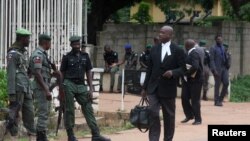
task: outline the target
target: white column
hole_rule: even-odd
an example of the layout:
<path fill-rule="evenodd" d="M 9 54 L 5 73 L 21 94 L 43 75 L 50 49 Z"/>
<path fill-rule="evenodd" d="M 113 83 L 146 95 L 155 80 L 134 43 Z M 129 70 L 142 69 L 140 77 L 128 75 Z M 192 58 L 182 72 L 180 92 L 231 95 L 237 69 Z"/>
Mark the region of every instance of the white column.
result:
<path fill-rule="evenodd" d="M 87 28 L 87 19 L 88 21 L 87 14 L 88 4 L 88 0 L 84 0 L 84 39 L 87 45 L 88 41 Z"/>
<path fill-rule="evenodd" d="M 18 8 L 17 9 L 17 27 L 22 27 L 22 0 L 18 0 L 17 3 Z"/>

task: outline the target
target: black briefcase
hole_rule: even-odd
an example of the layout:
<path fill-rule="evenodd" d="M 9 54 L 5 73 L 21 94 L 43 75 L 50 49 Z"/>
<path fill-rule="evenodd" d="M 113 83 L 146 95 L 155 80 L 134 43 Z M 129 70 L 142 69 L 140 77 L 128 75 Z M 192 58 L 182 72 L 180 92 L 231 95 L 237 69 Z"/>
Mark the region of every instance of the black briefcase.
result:
<path fill-rule="evenodd" d="M 151 111 L 149 108 L 149 103 L 147 98 L 142 98 L 139 103 L 140 104 L 136 105 L 132 110 L 131 108 L 130 116 L 130 120 L 131 124 L 138 128 L 140 131 L 144 133 L 147 132 L 152 124 Z"/>

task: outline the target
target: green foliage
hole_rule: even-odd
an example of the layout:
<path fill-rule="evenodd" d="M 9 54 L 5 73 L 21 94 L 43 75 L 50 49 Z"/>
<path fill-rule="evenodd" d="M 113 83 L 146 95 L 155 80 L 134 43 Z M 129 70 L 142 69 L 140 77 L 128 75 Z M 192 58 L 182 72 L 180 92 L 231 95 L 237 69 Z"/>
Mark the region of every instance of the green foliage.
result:
<path fill-rule="evenodd" d="M 231 19 L 227 16 L 210 16 L 206 18 L 205 21 L 217 22 L 218 21 L 226 21 Z"/>
<path fill-rule="evenodd" d="M 139 6 L 138 12 L 133 15 L 132 18 L 133 19 L 137 21 L 141 24 L 147 24 L 151 22 L 152 22 L 152 18 L 149 14 L 150 4 L 146 2 L 142 1 Z"/>
<path fill-rule="evenodd" d="M 234 18 L 235 17 L 232 6 L 231 5 L 229 1 L 227 0 L 222 0 L 221 3 L 223 12 L 225 16 L 230 16 L 228 17 Z"/>
<path fill-rule="evenodd" d="M 250 11 L 250 3 L 246 4 L 240 7 L 239 14 L 241 16 L 242 20 L 246 21 L 250 21 L 250 13 L 249 15 Z"/>
<path fill-rule="evenodd" d="M 245 75 L 247 76 L 240 76 L 233 80 L 232 79 L 231 86 L 231 90 L 230 101 L 235 102 L 250 102 L 250 75 Z"/>
<path fill-rule="evenodd" d="M 6 71 L 2 70 L 0 70 L 0 108 L 2 107 L 6 107 L 7 105 L 8 96 L 7 95 L 7 76 Z"/>
<path fill-rule="evenodd" d="M 112 14 L 110 19 L 113 21 L 114 21 L 114 23 L 128 22 L 130 19 L 130 7 L 127 7 L 123 8 L 117 11 L 116 13 Z"/>
<path fill-rule="evenodd" d="M 227 16 L 210 16 L 204 19 L 200 19 L 195 21 L 195 24 L 199 26 L 206 27 L 210 27 L 214 24 L 212 23 L 218 22 L 232 20 Z"/>

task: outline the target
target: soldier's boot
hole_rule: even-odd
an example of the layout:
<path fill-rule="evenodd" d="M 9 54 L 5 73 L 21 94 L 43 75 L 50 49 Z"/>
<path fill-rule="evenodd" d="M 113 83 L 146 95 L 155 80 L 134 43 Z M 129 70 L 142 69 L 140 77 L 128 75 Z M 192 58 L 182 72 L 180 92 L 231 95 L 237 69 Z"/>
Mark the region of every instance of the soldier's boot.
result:
<path fill-rule="evenodd" d="M 74 135 L 73 129 L 67 129 L 68 141 L 78 141 Z"/>
<path fill-rule="evenodd" d="M 111 139 L 105 137 L 101 135 L 100 136 L 99 128 L 98 130 L 92 131 L 92 141 L 111 141 Z"/>
<path fill-rule="evenodd" d="M 113 93 L 113 86 L 110 86 L 110 93 Z"/>
<path fill-rule="evenodd" d="M 207 95 L 207 91 L 205 91 L 204 90 L 202 99 L 205 101 L 207 101 L 208 100 Z"/>
<path fill-rule="evenodd" d="M 37 135 L 36 141 L 49 141 L 47 138 L 46 131 L 39 131 L 38 130 Z"/>
<path fill-rule="evenodd" d="M 101 135 L 96 135 L 98 136 L 92 136 L 92 141 L 110 141 L 112 140 Z"/>
<path fill-rule="evenodd" d="M 103 92 L 103 88 L 101 84 L 100 87 L 99 91 L 102 92 Z"/>

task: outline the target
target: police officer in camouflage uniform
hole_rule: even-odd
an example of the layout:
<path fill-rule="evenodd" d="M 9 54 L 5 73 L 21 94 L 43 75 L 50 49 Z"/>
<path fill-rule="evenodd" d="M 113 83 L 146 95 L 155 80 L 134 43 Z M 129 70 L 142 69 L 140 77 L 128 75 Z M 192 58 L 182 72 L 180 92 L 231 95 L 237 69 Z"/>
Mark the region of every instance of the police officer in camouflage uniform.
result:
<path fill-rule="evenodd" d="M 209 66 L 210 62 L 210 59 L 209 50 L 207 49 L 206 40 L 200 40 L 199 45 L 201 47 L 204 49 L 204 53 L 203 68 L 203 73 L 204 77 L 203 86 L 202 85 L 203 89 L 203 94 L 202 99 L 205 101 L 209 100 L 208 99 L 207 97 L 207 93 L 209 89 L 209 82 L 210 70 Z"/>
<path fill-rule="evenodd" d="M 111 77 L 110 87 L 110 91 L 112 94 L 114 85 L 115 79 L 115 74 L 118 70 L 119 72 L 119 66 L 117 65 L 118 61 L 118 53 L 112 50 L 109 45 L 105 45 L 104 47 L 104 51 L 105 51 L 103 55 L 105 63 L 105 68 L 104 73 L 110 73 Z M 100 79 L 103 80 L 103 77 Z M 103 76 L 102 74 L 101 76 Z"/>
<path fill-rule="evenodd" d="M 145 49 L 146 50 L 142 52 L 140 56 L 139 61 L 141 66 L 140 70 L 145 71 L 146 71 L 148 67 L 149 59 L 150 50 L 152 47 L 152 45 L 148 44 Z"/>
<path fill-rule="evenodd" d="M 35 100 L 37 104 L 37 117 L 38 115 L 37 124 L 37 141 L 48 141 L 46 134 L 47 124 L 48 124 L 49 110 L 50 102 L 52 98 L 51 94 L 49 90 L 49 86 L 51 77 L 51 72 L 52 68 L 51 66 L 51 62 L 49 59 L 46 51 L 50 49 L 51 47 L 51 38 L 49 35 L 45 34 L 41 34 L 40 36 L 39 34 L 39 47 L 38 47 L 33 51 L 31 56 L 30 59 L 30 68 L 34 76 L 33 87 L 34 94 Z"/>
<path fill-rule="evenodd" d="M 16 42 L 12 44 L 12 46 L 8 49 L 7 58 L 7 85 L 9 100 L 9 107 L 10 109 L 8 119 L 7 129 L 11 134 L 12 136 L 16 136 L 18 132 L 18 113 L 21 109 L 22 114 L 22 118 L 24 127 L 27 129 L 28 135 L 35 135 L 36 133 L 35 127 L 34 124 L 34 111 L 32 95 L 30 88 L 30 84 L 28 72 L 28 53 L 26 49 L 25 49 L 29 44 L 29 38 L 31 34 L 32 33 L 27 30 L 22 28 L 18 28 L 16 32 Z"/>
<path fill-rule="evenodd" d="M 81 106 L 82 112 L 84 115 L 87 123 L 91 130 L 92 136 L 92 141 L 110 141 L 110 140 L 100 135 L 100 132 L 95 119 L 92 106 L 92 94 L 93 90 L 92 81 L 92 73 L 91 71 L 92 67 L 90 59 L 88 54 L 80 51 L 80 41 L 81 37 L 77 36 L 72 36 L 70 39 L 72 50 L 66 55 L 63 56 L 60 70 L 63 75 L 64 79 L 63 84 L 64 82 L 65 102 L 65 111 L 64 115 L 65 125 L 68 137 L 68 141 L 77 141 L 74 135 L 73 129 L 75 122 L 75 116 L 74 109 L 75 111 L 74 102 L 74 97 Z M 85 79 L 84 77 L 86 73 L 87 78 L 87 82 L 89 86 L 89 92 L 85 83 Z"/>
<path fill-rule="evenodd" d="M 133 51 L 132 50 L 132 46 L 129 44 L 127 44 L 124 46 L 125 50 L 125 54 L 123 60 L 121 62 L 117 63 L 117 65 L 121 65 L 125 63 L 126 61 L 125 70 L 136 70 L 138 57 L 138 54 Z M 122 75 L 119 75 L 118 84 L 118 91 L 121 91 L 122 77 Z"/>

